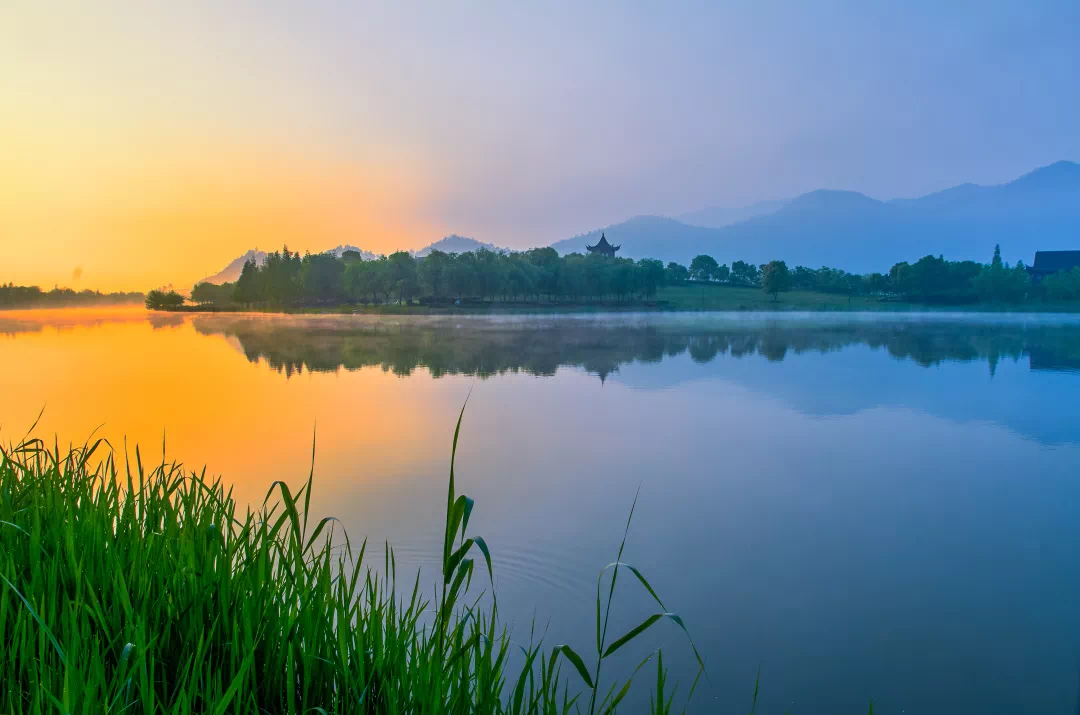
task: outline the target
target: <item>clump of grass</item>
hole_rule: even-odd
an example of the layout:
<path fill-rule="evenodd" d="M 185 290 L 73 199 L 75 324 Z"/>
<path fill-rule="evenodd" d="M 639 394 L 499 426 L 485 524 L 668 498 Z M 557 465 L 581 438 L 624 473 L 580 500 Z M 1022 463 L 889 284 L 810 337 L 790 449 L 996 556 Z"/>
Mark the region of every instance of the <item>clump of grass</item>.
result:
<path fill-rule="evenodd" d="M 452 448 L 440 590 L 434 603 L 421 596 L 419 573 L 410 592 L 397 592 L 393 551 L 383 548 L 381 574 L 366 564 L 367 542 L 354 545 L 334 518 L 309 521 L 312 474 L 296 493 L 281 481 L 272 485 L 261 508 L 242 512 L 223 482 L 166 462 L 147 470 L 136 447 L 134 464 L 119 461 L 102 440 L 64 453 L 33 438 L 0 452 L 0 709 L 7 713 L 433 713 L 520 713 L 613 712 L 629 689 L 633 674 L 597 701 L 604 659 L 663 618 L 683 623 L 666 609 L 639 571 L 618 559 L 613 563 L 605 615 L 601 620 L 600 583 L 597 592 L 597 659 L 592 671 L 568 644 L 545 650 L 540 642 L 518 647 L 497 624 L 497 601 L 487 612 L 469 592 L 480 555 L 491 585 L 491 553 L 482 538 L 466 535 L 474 501 L 455 492 L 454 458 L 461 422 L 459 415 Z M 662 608 L 624 636 L 608 642 L 607 625 L 617 575 L 628 569 Z M 667 713 L 671 706 L 662 659 L 658 657 L 654 710 Z M 562 663 L 569 661 L 588 687 L 581 695 L 561 676 Z M 523 665 L 510 670 L 511 654 L 520 649 Z"/>

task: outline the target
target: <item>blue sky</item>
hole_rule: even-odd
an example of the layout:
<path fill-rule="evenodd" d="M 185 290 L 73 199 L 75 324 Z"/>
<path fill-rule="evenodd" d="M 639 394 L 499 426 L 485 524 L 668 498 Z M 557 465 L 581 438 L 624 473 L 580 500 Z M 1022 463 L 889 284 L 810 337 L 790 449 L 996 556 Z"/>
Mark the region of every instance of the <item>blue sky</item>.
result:
<path fill-rule="evenodd" d="M 427 210 L 440 219 L 489 239 L 524 222 L 556 236 L 643 212 L 673 214 L 711 203 L 736 205 L 823 187 L 856 189 L 881 198 L 920 194 L 965 181 L 995 183 L 1061 158 L 1080 158 L 1080 3 L 750 2 L 738 3 L 476 4 L 357 12 L 356 25 L 368 25 L 358 49 L 353 27 L 332 32 L 342 57 L 356 60 L 364 83 L 382 105 L 368 114 L 398 142 L 437 159 L 445 180 Z M 311 19 L 313 32 L 325 32 L 331 14 Z M 350 74 L 348 59 L 341 64 L 342 79 Z"/>
<path fill-rule="evenodd" d="M 195 221 L 190 208 L 153 209 L 164 216 L 182 214 L 199 228 L 227 213 L 212 242 L 197 246 L 208 270 L 265 232 L 264 246 L 280 242 L 274 230 L 242 224 L 253 208 L 229 209 L 224 205 L 248 194 L 252 207 L 284 204 L 275 197 L 338 196 L 265 223 L 271 227 L 295 224 L 314 250 L 348 242 L 375 250 L 421 246 L 451 231 L 513 248 L 542 244 L 642 213 L 673 215 L 710 205 L 736 206 L 820 188 L 855 189 L 880 198 L 917 195 L 963 182 L 998 183 L 1059 159 L 1080 160 L 1080 3 L 1076 2 L 434 2 L 244 1 L 41 3 L 17 0 L 0 11 L 0 124 L 22 151 L 0 176 L 0 184 L 27 193 L 27 176 L 55 168 L 39 195 L 13 197 L 7 209 L 50 250 L 76 250 L 78 241 L 50 245 L 49 235 L 90 236 L 107 243 L 118 231 L 51 225 L 43 217 L 78 216 L 69 195 L 128 216 L 133 195 L 181 173 L 200 187 L 213 186 L 220 207 Z M 86 186 L 69 187 L 73 166 L 86 168 Z M 169 203 L 168 179 L 154 196 L 155 207 Z M 48 261 L 22 257 L 29 270 Z"/>

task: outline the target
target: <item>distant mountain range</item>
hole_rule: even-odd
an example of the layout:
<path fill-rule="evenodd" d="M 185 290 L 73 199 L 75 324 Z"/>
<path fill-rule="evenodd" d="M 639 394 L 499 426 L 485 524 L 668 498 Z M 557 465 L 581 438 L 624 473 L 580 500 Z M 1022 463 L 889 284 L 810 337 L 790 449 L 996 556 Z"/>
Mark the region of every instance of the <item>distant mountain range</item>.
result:
<path fill-rule="evenodd" d="M 508 251 L 492 244 L 481 242 L 473 238 L 453 234 L 445 237 L 417 251 L 412 252 L 415 257 L 423 257 L 436 250 L 448 253 L 458 253 L 471 252 L 481 248 L 499 252 Z"/>
<path fill-rule="evenodd" d="M 696 254 L 705 253 L 726 264 L 738 259 L 758 264 L 780 258 L 790 265 L 827 266 L 858 272 L 887 271 L 896 261 L 913 261 L 927 254 L 944 255 L 949 259 L 988 261 L 995 245 L 1000 243 L 1005 260 L 1031 263 L 1035 250 L 1080 249 L 1080 164 L 1061 160 L 1001 185 L 987 186 L 964 184 L 918 198 L 881 201 L 853 191 L 816 190 L 786 201 L 767 201 L 740 208 L 707 208 L 678 217 L 639 216 L 551 244 L 559 253 L 582 252 L 605 233 L 611 243 L 622 246 L 618 255 L 633 258 L 647 257 L 687 264 Z M 451 235 L 412 253 L 420 258 L 435 250 L 461 253 L 482 248 L 499 251 L 509 250 L 471 238 Z M 207 281 L 218 283 L 237 280 L 245 260 L 252 257 L 261 265 L 265 252 L 249 251 Z M 369 260 L 377 255 L 351 246 L 339 246 L 331 251 L 339 256 L 346 250 L 356 250 Z"/>
<path fill-rule="evenodd" d="M 253 258 L 258 266 L 262 266 L 266 259 L 267 252 L 253 249 L 231 261 L 225 268 L 213 275 L 206 277 L 202 281 L 219 285 L 228 282 L 235 282 L 239 277 L 245 263 Z M 345 251 L 354 251 L 360 253 L 366 261 L 379 257 L 378 255 L 350 245 L 340 245 L 329 251 L 339 258 Z"/>
<path fill-rule="evenodd" d="M 339 258 L 346 252 L 353 252 L 358 253 L 362 256 L 363 260 L 372 260 L 379 257 L 379 255 L 359 248 L 351 245 L 340 245 L 327 252 Z"/>
<path fill-rule="evenodd" d="M 1032 262 L 1035 250 L 1080 249 L 1080 164 L 1063 161 L 1036 170 L 1004 185 L 988 186 L 965 184 L 919 198 L 879 201 L 857 192 L 817 190 L 782 203 L 777 209 L 720 227 L 693 226 L 678 220 L 653 216 L 641 216 L 552 244 L 562 254 L 583 250 L 605 232 L 610 242 L 623 245 L 619 255 L 633 258 L 650 257 L 685 263 L 700 252 L 710 254 L 723 264 L 736 260 L 760 263 L 779 258 L 791 265 L 830 266 L 858 272 L 887 271 L 895 262 L 942 254 L 951 259 L 988 261 L 997 242 L 1006 260 Z"/>
<path fill-rule="evenodd" d="M 743 207 L 723 207 L 717 206 L 709 207 L 678 216 L 677 220 L 688 225 L 712 228 L 719 228 L 762 215 L 772 213 L 783 207 L 788 202 L 785 200 L 773 200 L 769 201 L 762 201 Z"/>
<path fill-rule="evenodd" d="M 220 285 L 227 282 L 235 282 L 239 277 L 246 262 L 254 258 L 257 265 L 261 266 L 266 261 L 266 252 L 252 249 L 232 261 L 224 268 L 216 274 L 205 278 L 200 282 L 206 282 Z"/>
<path fill-rule="evenodd" d="M 508 251 L 489 243 L 484 243 L 472 238 L 455 235 L 450 235 L 412 253 L 415 257 L 424 257 L 434 250 L 439 250 L 447 253 L 454 252 L 460 253 L 474 251 L 482 247 L 490 250 L 503 252 Z M 218 285 L 227 282 L 235 282 L 241 274 L 244 263 L 253 258 L 260 267 L 266 261 L 266 252 L 252 249 L 232 261 L 218 273 L 201 280 Z M 381 255 L 351 245 L 345 244 L 326 251 L 340 258 L 346 252 L 352 251 L 361 254 L 363 260 L 374 260 Z"/>

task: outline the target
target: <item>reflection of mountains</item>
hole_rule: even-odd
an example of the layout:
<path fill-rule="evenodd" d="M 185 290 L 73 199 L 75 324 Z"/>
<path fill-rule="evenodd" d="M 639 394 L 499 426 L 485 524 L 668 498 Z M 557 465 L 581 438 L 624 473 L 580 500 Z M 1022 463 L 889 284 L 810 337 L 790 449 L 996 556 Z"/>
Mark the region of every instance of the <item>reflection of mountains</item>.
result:
<path fill-rule="evenodd" d="M 290 318 L 214 315 L 194 318 L 196 331 L 236 338 L 250 362 L 262 360 L 289 376 L 295 371 L 331 371 L 376 366 L 403 376 L 422 366 L 434 375 L 461 374 L 485 377 L 514 371 L 551 376 L 559 366 L 577 366 L 604 378 L 625 363 L 657 361 L 685 353 L 699 364 L 727 355 L 737 358 L 756 355 L 773 362 L 784 360 L 789 354 L 824 353 L 859 344 L 884 350 L 894 358 L 929 367 L 945 361 L 986 360 L 992 373 L 1000 359 L 1030 355 L 1032 369 L 1075 369 L 1080 363 L 1080 323 L 1036 320 L 906 319 L 887 316 L 835 318 L 612 318 L 610 322 L 600 318 L 458 319 L 401 320 L 317 317 Z"/>

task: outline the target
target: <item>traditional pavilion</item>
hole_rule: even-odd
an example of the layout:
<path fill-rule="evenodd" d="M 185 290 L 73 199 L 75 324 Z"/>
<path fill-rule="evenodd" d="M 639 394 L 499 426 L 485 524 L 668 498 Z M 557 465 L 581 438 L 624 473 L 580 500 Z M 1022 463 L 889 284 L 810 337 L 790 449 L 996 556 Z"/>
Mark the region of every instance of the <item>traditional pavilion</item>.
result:
<path fill-rule="evenodd" d="M 616 252 L 621 248 L 621 245 L 612 245 L 606 241 L 606 236 L 602 233 L 601 239 L 596 245 L 592 246 L 586 245 L 586 250 L 590 253 L 602 255 L 610 257 L 614 257 Z"/>
<path fill-rule="evenodd" d="M 1036 251 L 1033 264 L 1028 270 L 1033 283 L 1038 283 L 1047 276 L 1058 272 L 1069 271 L 1080 266 L 1080 251 L 1076 250 L 1069 251 Z"/>

